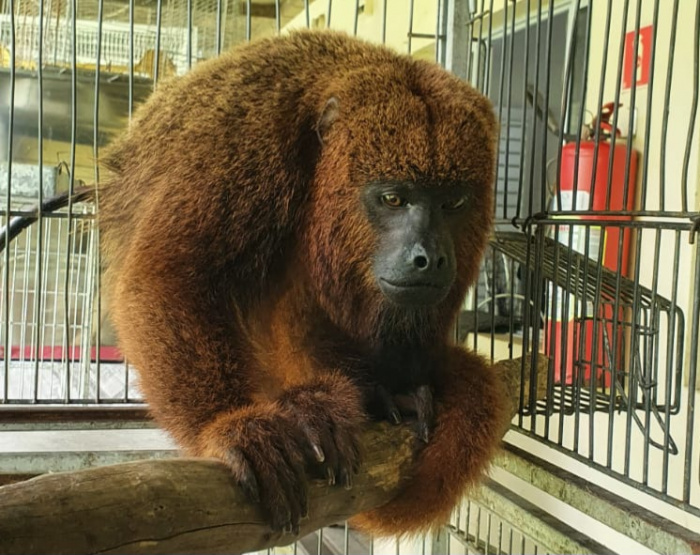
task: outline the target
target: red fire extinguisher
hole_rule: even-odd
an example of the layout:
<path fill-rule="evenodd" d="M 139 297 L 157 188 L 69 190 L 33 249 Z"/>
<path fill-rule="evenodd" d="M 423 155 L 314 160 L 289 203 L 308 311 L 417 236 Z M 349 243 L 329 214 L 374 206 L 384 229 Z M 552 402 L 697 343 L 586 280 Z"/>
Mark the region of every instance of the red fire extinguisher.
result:
<path fill-rule="evenodd" d="M 637 151 L 620 139 L 619 129 L 613 130 L 610 121 L 615 106 L 611 103 L 604 106 L 600 114 L 582 134 L 584 141 L 566 143 L 561 150 L 561 167 L 553 212 L 560 210 L 602 212 L 585 216 L 588 225 L 559 225 L 557 240 L 578 252 L 598 261 L 607 269 L 627 275 L 631 237 L 631 229 L 604 224 L 606 220 L 632 220 L 630 215 L 605 215 L 610 211 L 630 211 L 634 208 L 638 157 Z M 610 385 L 610 371 L 615 364 L 619 367 L 623 353 L 624 309 L 618 305 L 616 318 L 613 303 L 602 296 L 597 306 L 593 306 L 595 299 L 570 296 L 567 311 L 563 305 L 564 293 L 561 289 L 555 292 L 553 285 L 550 290 L 550 311 L 546 335 L 545 350 L 554 360 L 555 378 L 558 383 L 573 384 L 576 378 L 575 367 L 579 370 L 578 378 L 589 384 L 594 374 L 599 385 Z M 613 133 L 617 136 L 614 149 L 611 140 Z M 617 345 L 617 353 L 611 353 L 612 345 Z M 613 341 L 613 333 L 619 334 L 618 341 Z M 602 225 L 596 225 L 590 221 L 600 221 Z M 561 207 L 557 206 L 560 196 Z M 625 183 L 627 191 L 625 200 Z"/>

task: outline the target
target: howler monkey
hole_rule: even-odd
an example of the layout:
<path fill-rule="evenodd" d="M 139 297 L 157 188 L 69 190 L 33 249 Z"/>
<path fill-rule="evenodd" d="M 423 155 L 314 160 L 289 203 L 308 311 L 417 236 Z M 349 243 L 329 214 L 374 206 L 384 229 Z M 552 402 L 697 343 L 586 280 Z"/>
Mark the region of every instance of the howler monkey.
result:
<path fill-rule="evenodd" d="M 136 115 L 127 133 L 113 144 L 103 160 L 112 173 L 100 192 L 100 230 L 113 317 L 122 351 L 139 371 L 141 387 L 156 419 L 189 454 L 221 458 L 253 500 L 257 498 L 275 530 L 296 530 L 307 509 L 305 477 L 319 474 L 349 488 L 360 463 L 356 435 L 369 416 L 401 420 L 396 398 L 414 398 L 420 438 L 428 442 L 419 454 L 411 481 L 391 503 L 356 518 L 361 527 L 382 534 L 420 531 L 445 518 L 468 486 L 481 475 L 499 441 L 505 415 L 502 387 L 483 359 L 453 344 L 451 330 L 467 287 L 474 282 L 491 223 L 496 125 L 488 100 L 440 67 L 338 33 L 301 31 L 246 45 L 195 67 L 189 74 L 162 84 Z"/>

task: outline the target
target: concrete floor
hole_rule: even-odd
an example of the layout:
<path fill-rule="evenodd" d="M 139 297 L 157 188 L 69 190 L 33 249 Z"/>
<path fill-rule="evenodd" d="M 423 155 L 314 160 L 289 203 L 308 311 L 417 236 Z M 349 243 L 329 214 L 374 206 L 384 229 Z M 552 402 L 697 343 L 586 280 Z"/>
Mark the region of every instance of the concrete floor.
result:
<path fill-rule="evenodd" d="M 73 471 L 91 467 L 152 458 L 170 458 L 178 454 L 175 444 L 163 431 L 156 429 L 117 429 L 115 430 L 63 430 L 41 431 L 0 431 L 0 474 L 33 475 L 50 472 Z"/>
<path fill-rule="evenodd" d="M 166 433 L 158 429 L 121 429 L 119 430 L 66 430 L 44 431 L 6 431 L 0 432 L 0 453 L 53 452 L 80 451 L 137 451 L 176 450 L 175 444 Z"/>

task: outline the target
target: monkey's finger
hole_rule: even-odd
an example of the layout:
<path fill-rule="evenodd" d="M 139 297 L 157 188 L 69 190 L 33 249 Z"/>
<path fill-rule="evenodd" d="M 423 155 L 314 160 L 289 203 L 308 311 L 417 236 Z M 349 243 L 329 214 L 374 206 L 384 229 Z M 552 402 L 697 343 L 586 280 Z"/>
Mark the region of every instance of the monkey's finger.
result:
<path fill-rule="evenodd" d="M 288 534 L 293 533 L 298 534 L 300 523 L 302 516 L 302 508 L 300 502 L 300 489 L 297 487 L 299 483 L 293 480 L 284 482 L 283 488 L 286 499 L 287 510 L 285 512 L 284 532 Z"/>
<path fill-rule="evenodd" d="M 230 448 L 225 455 L 225 461 L 231 469 L 239 485 L 248 499 L 254 503 L 260 503 L 260 492 L 258 483 L 253 470 L 250 464 L 241 450 L 237 448 Z"/>
<path fill-rule="evenodd" d="M 347 490 L 352 489 L 353 483 L 352 474 L 354 474 L 345 467 L 343 467 L 340 472 L 340 484 Z"/>
<path fill-rule="evenodd" d="M 290 505 L 290 488 L 286 486 L 284 477 L 279 475 L 287 469 L 284 469 L 285 464 L 282 460 L 275 458 L 275 462 L 281 464 L 275 464 L 276 469 L 271 469 L 265 478 L 266 485 L 262 503 L 266 511 L 270 516 L 270 521 L 271 527 L 274 532 L 287 532 L 292 530 L 292 515 L 293 511 Z"/>
<path fill-rule="evenodd" d="M 359 451 L 354 434 L 348 432 L 343 430 L 337 430 L 334 435 L 334 439 L 338 455 L 338 462 L 337 471 L 339 478 L 339 484 L 349 490 L 352 486 L 352 477 L 359 465 Z"/>
<path fill-rule="evenodd" d="M 428 426 L 425 422 L 418 420 L 416 427 L 416 433 L 419 439 L 424 443 L 428 443 L 430 438 L 430 430 Z"/>
<path fill-rule="evenodd" d="M 386 389 L 379 384 L 376 388 L 376 393 L 383 411 L 385 418 L 390 422 L 396 425 L 400 424 L 402 420 L 401 412 L 396 405 L 392 397 Z"/>
<path fill-rule="evenodd" d="M 300 508 L 300 515 L 301 519 L 306 519 L 309 515 L 308 490 L 308 486 L 305 482 L 298 493 Z"/>
<path fill-rule="evenodd" d="M 306 471 L 302 461 L 301 460 L 296 469 L 297 479 L 295 482 L 295 487 L 293 492 L 298 502 L 300 519 L 307 518 L 309 513 L 308 492 L 308 484 Z M 298 520 L 297 522 L 297 532 L 298 530 Z"/>
<path fill-rule="evenodd" d="M 279 436 L 274 436 L 261 441 L 253 441 L 243 453 L 246 457 L 254 471 L 259 486 L 260 502 L 263 511 L 274 534 L 280 534 L 291 527 L 292 508 L 290 508 L 288 488 L 285 484 L 293 479 L 294 475 L 289 466 L 289 461 L 284 457 L 284 453 L 280 448 Z M 268 439 L 273 439 L 272 443 Z"/>
<path fill-rule="evenodd" d="M 283 514 L 277 522 L 282 524 L 285 533 L 293 533 L 298 530 L 304 509 L 306 484 L 306 479 L 303 454 L 299 444 L 298 432 L 287 421 L 282 421 L 271 438 L 274 449 L 266 455 L 264 463 L 266 466 L 264 471 L 274 476 L 277 483 L 275 491 L 278 498 L 277 503 L 284 507 Z"/>
<path fill-rule="evenodd" d="M 286 458 L 290 463 L 293 473 L 289 480 L 289 485 L 288 494 L 290 501 L 290 506 L 294 505 L 293 509 L 292 522 L 297 532 L 291 531 L 297 534 L 300 519 L 305 519 L 308 515 L 308 487 L 304 453 L 304 446 L 298 442 L 293 446 L 289 446 Z"/>
<path fill-rule="evenodd" d="M 291 529 L 288 531 L 298 536 L 299 530 L 300 522 L 308 513 L 308 502 L 306 476 L 304 465 L 304 461 L 300 451 L 296 450 L 296 445 L 290 443 L 287 447 L 286 458 L 289 463 L 289 469 L 291 472 L 285 474 L 286 480 L 285 487 L 288 503 L 291 513 Z"/>
<path fill-rule="evenodd" d="M 331 432 L 325 424 L 317 430 L 317 432 L 321 442 L 325 456 L 324 462 L 322 466 L 324 477 L 329 485 L 335 485 L 338 473 L 338 455 L 336 446 Z"/>
<path fill-rule="evenodd" d="M 273 464 L 275 468 L 271 468 L 270 465 L 265 465 L 259 466 L 257 471 L 259 490 L 261 508 L 274 535 L 279 535 L 283 534 L 285 530 L 291 528 L 291 518 L 292 512 L 289 506 L 285 489 L 277 474 L 276 470 L 277 464 Z"/>
<path fill-rule="evenodd" d="M 268 509 L 271 516 L 271 527 L 273 532 L 290 533 L 292 528 L 291 517 L 291 510 L 285 503 L 272 503 Z"/>
<path fill-rule="evenodd" d="M 303 447 L 305 451 L 311 450 L 312 459 L 319 463 L 323 463 L 325 460 L 325 454 L 322 447 L 322 443 L 318 433 L 307 424 L 302 424 L 301 428 L 305 436 L 306 441 Z"/>

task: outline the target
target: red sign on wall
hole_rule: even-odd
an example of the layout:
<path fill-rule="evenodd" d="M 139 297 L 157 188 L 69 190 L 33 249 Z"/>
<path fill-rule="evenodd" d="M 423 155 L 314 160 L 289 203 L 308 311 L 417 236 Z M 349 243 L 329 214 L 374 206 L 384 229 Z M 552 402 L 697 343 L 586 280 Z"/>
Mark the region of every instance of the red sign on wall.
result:
<path fill-rule="evenodd" d="M 631 88 L 634 77 L 635 65 L 636 65 L 636 87 L 646 85 L 649 81 L 652 45 L 653 45 L 653 26 L 650 25 L 639 29 L 639 42 L 637 53 L 636 64 L 634 62 L 635 47 L 634 46 L 636 31 L 627 32 L 626 37 L 624 55 L 623 78 L 623 88 L 627 89 Z"/>

